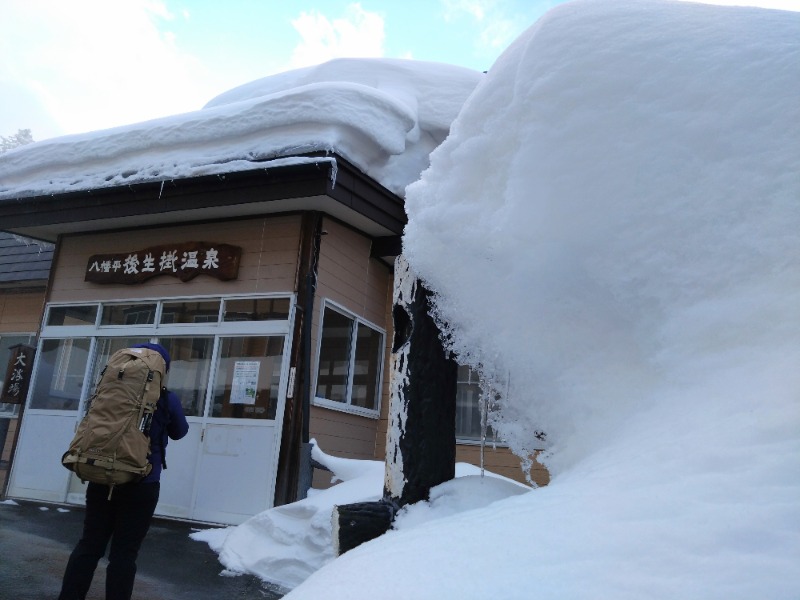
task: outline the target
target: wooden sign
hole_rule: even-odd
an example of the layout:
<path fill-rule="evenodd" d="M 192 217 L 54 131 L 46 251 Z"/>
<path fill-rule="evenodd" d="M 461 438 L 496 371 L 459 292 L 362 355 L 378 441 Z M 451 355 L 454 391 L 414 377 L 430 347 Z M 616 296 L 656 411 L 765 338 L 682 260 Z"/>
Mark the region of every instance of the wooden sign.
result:
<path fill-rule="evenodd" d="M 30 381 L 35 350 L 33 347 L 21 344 L 10 347 L 11 352 L 2 391 L 2 396 L 0 396 L 0 402 L 16 404 L 20 404 L 24 402 L 26 397 Z"/>
<path fill-rule="evenodd" d="M 215 244 L 203 242 L 187 242 L 181 244 L 153 246 L 138 251 L 125 253 L 94 255 L 89 258 L 86 270 L 85 281 L 103 284 L 139 284 L 153 277 L 164 275 L 175 277 L 185 282 L 201 274 L 209 275 L 224 281 L 237 278 L 241 253 L 241 247 L 225 244 Z"/>

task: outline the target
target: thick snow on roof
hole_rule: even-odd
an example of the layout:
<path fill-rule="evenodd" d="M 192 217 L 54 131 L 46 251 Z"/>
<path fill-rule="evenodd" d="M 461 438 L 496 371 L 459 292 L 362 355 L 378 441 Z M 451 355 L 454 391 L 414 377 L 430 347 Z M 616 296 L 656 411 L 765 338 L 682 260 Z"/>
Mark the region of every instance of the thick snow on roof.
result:
<path fill-rule="evenodd" d="M 501 382 L 501 431 L 518 450 L 531 446 L 535 429 L 546 430 L 550 444 L 551 485 L 428 524 L 424 528 L 394 531 L 349 552 L 322 568 L 288 595 L 287 599 L 594 598 L 669 600 L 795 600 L 800 590 L 800 189 L 800 13 L 654 1 L 578 1 L 553 9 L 503 54 L 468 101 L 419 182 L 408 187 L 405 252 L 413 267 L 436 292 L 437 307 L 463 359 L 481 365 Z"/>
<path fill-rule="evenodd" d="M 430 152 L 448 135 L 449 127 L 465 100 L 481 79 L 483 74 L 460 67 L 420 61 L 381 59 L 337 59 L 321 65 L 280 74 L 236 88 L 214 99 L 203 110 L 91 133 L 61 137 L 25 146 L 0 156 L 0 200 L 53 194 L 261 168 L 264 161 L 317 151 L 338 153 L 398 195 L 427 167 Z"/>

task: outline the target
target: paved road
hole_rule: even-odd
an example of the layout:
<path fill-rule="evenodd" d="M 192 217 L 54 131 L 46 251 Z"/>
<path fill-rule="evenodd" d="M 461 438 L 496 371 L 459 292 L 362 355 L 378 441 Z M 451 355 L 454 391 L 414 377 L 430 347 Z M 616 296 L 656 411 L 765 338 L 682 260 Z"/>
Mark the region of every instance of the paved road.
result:
<path fill-rule="evenodd" d="M 0 600 L 55 600 L 59 594 L 61 577 L 69 555 L 82 530 L 83 510 L 79 507 L 17 501 L 17 505 L 0 503 Z M 205 543 L 192 540 L 188 537 L 195 525 L 160 519 L 155 519 L 140 552 L 137 577 L 132 600 L 277 600 L 282 594 L 270 589 L 257 578 L 250 576 L 227 577 L 219 575 L 223 569 L 216 556 Z M 87 600 L 104 600 L 105 561 L 101 561 Z"/>

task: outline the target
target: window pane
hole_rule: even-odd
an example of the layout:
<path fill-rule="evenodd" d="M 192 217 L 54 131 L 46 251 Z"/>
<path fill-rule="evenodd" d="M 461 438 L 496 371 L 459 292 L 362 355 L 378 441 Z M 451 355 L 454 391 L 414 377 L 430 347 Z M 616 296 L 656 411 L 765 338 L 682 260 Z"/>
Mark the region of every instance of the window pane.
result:
<path fill-rule="evenodd" d="M 101 325 L 126 325 L 153 324 L 156 310 L 156 303 L 151 304 L 128 304 L 104 305 L 102 311 Z"/>
<path fill-rule="evenodd" d="M 166 383 L 166 387 L 180 398 L 186 416 L 203 416 L 203 405 L 208 384 L 213 346 L 213 337 L 177 337 L 175 338 L 159 338 L 158 343 L 165 347 L 171 357 L 171 364 Z"/>
<path fill-rule="evenodd" d="M 278 336 L 269 337 L 251 337 L 225 338 L 221 340 L 220 357 L 216 373 L 211 416 L 225 418 L 275 419 L 278 399 L 284 337 Z"/>
<path fill-rule="evenodd" d="M 95 325 L 97 313 L 98 305 L 85 305 L 81 306 L 51 307 L 48 312 L 47 326 L 53 326 L 90 325 Z"/>
<path fill-rule="evenodd" d="M 359 323 L 357 336 L 351 400 L 352 405 L 375 410 L 378 405 L 377 399 L 383 340 L 382 334 L 364 325 Z"/>
<path fill-rule="evenodd" d="M 460 439 L 480 441 L 481 437 L 481 406 L 482 394 L 478 374 L 466 366 L 461 365 L 458 370 L 458 375 L 456 405 L 456 437 Z M 494 431 L 487 425 L 487 438 L 494 438 Z"/>
<path fill-rule="evenodd" d="M 186 323 L 217 323 L 219 314 L 219 301 L 204 301 L 200 302 L 164 302 L 160 321 L 161 324 Z"/>
<path fill-rule="evenodd" d="M 349 376 L 349 367 L 351 351 L 351 335 L 353 324 L 353 320 L 329 308 L 325 308 L 323 319 L 319 358 L 316 397 L 347 403 L 347 388 Z"/>
<path fill-rule="evenodd" d="M 43 342 L 39 357 L 33 393 L 30 406 L 36 409 L 77 410 L 79 405 L 85 371 L 87 363 L 90 343 L 90 339 L 51 339 Z"/>
<path fill-rule="evenodd" d="M 223 319 L 225 322 L 246 321 L 285 320 L 289 318 L 290 302 L 290 298 L 261 298 L 257 299 L 242 299 L 226 300 Z"/>

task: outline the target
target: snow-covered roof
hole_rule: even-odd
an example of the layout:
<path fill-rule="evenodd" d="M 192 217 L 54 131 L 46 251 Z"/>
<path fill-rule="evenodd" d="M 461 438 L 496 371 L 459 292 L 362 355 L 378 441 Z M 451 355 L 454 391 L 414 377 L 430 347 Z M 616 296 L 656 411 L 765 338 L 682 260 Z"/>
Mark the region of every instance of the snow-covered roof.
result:
<path fill-rule="evenodd" d="M 262 168 L 264 161 L 316 152 L 337 153 L 397 195 L 427 167 L 429 154 L 448 134 L 449 126 L 483 75 L 479 72 L 445 64 L 395 59 L 338 59 L 320 65 L 275 75 L 235 88 L 212 100 L 201 110 L 105 130 L 51 139 L 19 148 L 0 156 L 0 200 L 53 195 L 147 182 L 189 178 L 194 176 Z"/>

